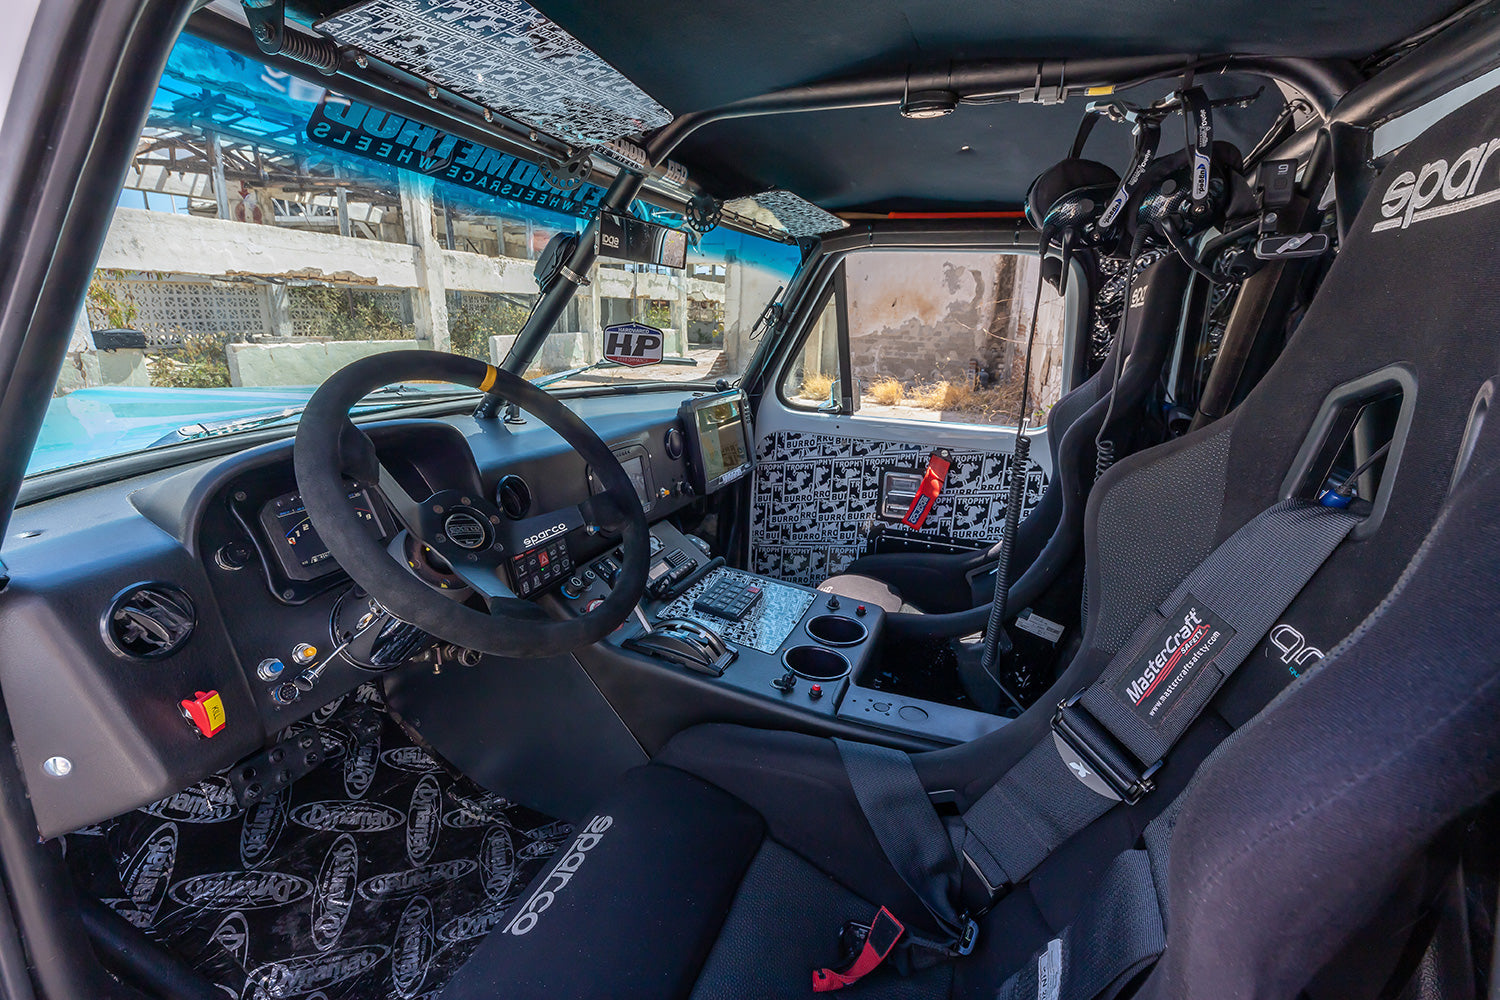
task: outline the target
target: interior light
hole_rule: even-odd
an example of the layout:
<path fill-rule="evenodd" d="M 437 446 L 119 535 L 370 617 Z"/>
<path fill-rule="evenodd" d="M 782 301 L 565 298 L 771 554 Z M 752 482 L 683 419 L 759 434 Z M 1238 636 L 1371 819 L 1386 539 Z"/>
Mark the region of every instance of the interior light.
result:
<path fill-rule="evenodd" d="M 948 90 L 922 90 L 908 93 L 899 108 L 901 116 L 911 119 L 928 119 L 942 117 L 952 113 L 955 109 L 959 99 L 955 92 Z"/>

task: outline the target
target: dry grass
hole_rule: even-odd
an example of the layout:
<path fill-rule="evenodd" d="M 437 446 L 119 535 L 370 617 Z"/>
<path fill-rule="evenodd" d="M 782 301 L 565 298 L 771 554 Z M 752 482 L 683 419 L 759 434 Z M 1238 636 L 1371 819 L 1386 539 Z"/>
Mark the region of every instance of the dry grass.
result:
<path fill-rule="evenodd" d="M 821 401 L 828 399 L 833 385 L 833 379 L 822 373 L 804 373 L 799 391 L 800 397 Z"/>
<path fill-rule="evenodd" d="M 899 404 L 904 400 L 907 391 L 901 382 L 889 376 L 885 376 L 873 382 L 867 391 L 869 397 L 877 404 L 889 406 Z"/>
<path fill-rule="evenodd" d="M 915 386 L 907 397 L 913 404 L 930 410 L 978 415 L 988 417 L 1013 416 L 1019 403 L 1019 388 L 1007 385 L 984 389 L 976 389 L 966 382 L 941 381 Z"/>

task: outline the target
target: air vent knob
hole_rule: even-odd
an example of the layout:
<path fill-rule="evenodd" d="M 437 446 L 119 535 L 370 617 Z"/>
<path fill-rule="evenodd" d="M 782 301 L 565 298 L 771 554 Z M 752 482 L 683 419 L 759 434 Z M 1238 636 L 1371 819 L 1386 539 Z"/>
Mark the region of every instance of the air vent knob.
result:
<path fill-rule="evenodd" d="M 166 583 L 145 583 L 136 585 L 118 593 L 106 611 L 101 622 L 101 631 L 107 643 L 119 656 L 141 659 L 161 658 L 176 652 L 190 637 L 196 625 L 196 610 L 191 598 L 180 588 Z"/>

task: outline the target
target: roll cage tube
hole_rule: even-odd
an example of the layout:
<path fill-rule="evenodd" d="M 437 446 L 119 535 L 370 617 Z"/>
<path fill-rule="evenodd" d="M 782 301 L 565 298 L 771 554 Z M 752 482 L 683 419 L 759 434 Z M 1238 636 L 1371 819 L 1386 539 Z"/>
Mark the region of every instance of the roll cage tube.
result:
<path fill-rule="evenodd" d="M 597 257 L 595 246 L 599 216 L 597 212 L 589 223 L 556 280 L 541 296 L 519 332 L 511 349 L 499 367 L 520 376 L 541 349 L 549 332 L 564 310 Z M 620 212 L 626 210 L 644 183 L 643 174 L 622 168 L 607 190 L 599 211 Z M 505 399 L 494 392 L 488 392 L 477 405 L 473 415 L 477 419 L 495 419 Z"/>

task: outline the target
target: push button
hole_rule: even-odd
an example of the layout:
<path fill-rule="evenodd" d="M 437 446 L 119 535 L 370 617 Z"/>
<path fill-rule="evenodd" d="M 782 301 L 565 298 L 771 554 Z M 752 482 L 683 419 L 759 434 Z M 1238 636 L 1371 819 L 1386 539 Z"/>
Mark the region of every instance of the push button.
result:
<path fill-rule="evenodd" d="M 212 738 L 225 727 L 226 721 L 225 711 L 218 691 L 197 691 L 193 699 L 181 700 L 179 707 L 182 714 L 205 738 Z"/>

